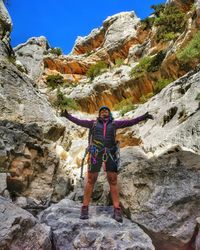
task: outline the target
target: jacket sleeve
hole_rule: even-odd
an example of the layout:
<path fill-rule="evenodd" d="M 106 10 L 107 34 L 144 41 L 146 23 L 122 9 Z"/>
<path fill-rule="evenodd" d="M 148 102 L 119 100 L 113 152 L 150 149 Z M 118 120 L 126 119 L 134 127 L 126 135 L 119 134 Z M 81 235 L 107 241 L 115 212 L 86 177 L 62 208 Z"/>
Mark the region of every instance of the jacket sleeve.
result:
<path fill-rule="evenodd" d="M 139 116 L 139 117 L 127 120 L 116 120 L 115 121 L 114 120 L 115 124 L 116 129 L 123 128 L 138 124 L 141 120 L 142 121 L 146 119 L 145 116 L 146 115 L 141 115 L 143 116 Z"/>
<path fill-rule="evenodd" d="M 72 122 L 80 126 L 87 128 L 92 128 L 94 121 L 95 120 L 90 120 L 80 119 L 75 117 L 68 113 L 64 113 L 66 114 L 61 115 L 65 117 Z"/>

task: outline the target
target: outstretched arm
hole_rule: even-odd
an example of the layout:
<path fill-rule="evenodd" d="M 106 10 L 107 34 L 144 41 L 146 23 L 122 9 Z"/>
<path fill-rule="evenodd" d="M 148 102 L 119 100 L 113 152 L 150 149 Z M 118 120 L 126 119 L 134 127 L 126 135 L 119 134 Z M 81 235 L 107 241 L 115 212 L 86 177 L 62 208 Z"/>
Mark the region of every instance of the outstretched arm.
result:
<path fill-rule="evenodd" d="M 68 113 L 66 109 L 64 112 L 61 112 L 61 116 L 64 116 L 65 117 L 72 122 L 80 126 L 88 128 L 92 128 L 94 121 L 95 120 L 85 120 L 77 118 Z"/>
<path fill-rule="evenodd" d="M 153 119 L 153 118 L 152 114 L 151 116 L 148 112 L 143 115 L 136 118 L 131 119 L 127 120 L 117 120 L 113 121 L 115 122 L 115 125 L 116 129 L 128 127 L 139 123 L 141 121 L 148 119 Z"/>

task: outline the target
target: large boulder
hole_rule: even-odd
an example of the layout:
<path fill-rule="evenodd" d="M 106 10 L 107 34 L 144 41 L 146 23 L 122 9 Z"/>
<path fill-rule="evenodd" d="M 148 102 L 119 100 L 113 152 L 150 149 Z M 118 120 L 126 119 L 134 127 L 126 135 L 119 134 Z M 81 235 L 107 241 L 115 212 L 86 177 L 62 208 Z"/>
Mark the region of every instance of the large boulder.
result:
<path fill-rule="evenodd" d="M 32 215 L 26 211 L 16 206 L 2 197 L 0 197 L 0 222 L 1 220 L 0 227 L 0 249 L 14 249 L 19 250 L 17 249 L 23 250 L 27 249 L 42 250 L 52 250 L 51 237 L 51 232 L 50 227 L 39 223 L 37 219 Z"/>
<path fill-rule="evenodd" d="M 0 153 L 1 165 L 0 164 L 1 169 L 10 174 L 3 178 L 2 180 L 0 193 L 5 190 L 7 185 L 8 189 L 12 196 L 23 195 L 33 197 L 42 202 L 45 203 L 50 201 L 53 190 L 53 180 L 58 164 L 58 159 L 51 148 L 53 146 L 49 143 L 45 143 L 42 128 L 37 125 L 36 123 L 22 124 L 5 120 L 0 122 L 0 135 L 1 149 Z"/>
<path fill-rule="evenodd" d="M 155 246 L 159 249 L 165 250 L 188 249 L 192 246 L 197 224 L 196 219 L 200 214 L 199 208 L 200 204 L 200 192 L 199 188 L 200 178 L 200 155 L 194 154 L 190 152 L 184 151 L 169 153 L 159 157 L 153 157 L 149 160 L 146 155 L 141 153 L 140 155 L 131 147 L 123 149 L 122 158 L 127 159 L 122 162 L 119 178 L 120 201 L 124 211 L 131 220 L 141 226 L 151 237 Z"/>
<path fill-rule="evenodd" d="M 119 223 L 111 218 L 112 214 L 112 207 L 95 206 L 91 206 L 89 210 L 90 216 L 89 220 L 83 220 L 79 219 L 80 211 L 80 205 L 75 202 L 68 199 L 65 199 L 43 211 L 39 216 L 40 222 L 44 223 L 51 227 L 53 236 L 53 242 L 55 249 L 63 250 L 82 249 L 108 249 L 112 250 L 117 249 L 121 250 L 136 249 L 141 249 L 151 250 L 155 249 L 148 235 L 136 224 L 124 218 L 124 223 Z"/>

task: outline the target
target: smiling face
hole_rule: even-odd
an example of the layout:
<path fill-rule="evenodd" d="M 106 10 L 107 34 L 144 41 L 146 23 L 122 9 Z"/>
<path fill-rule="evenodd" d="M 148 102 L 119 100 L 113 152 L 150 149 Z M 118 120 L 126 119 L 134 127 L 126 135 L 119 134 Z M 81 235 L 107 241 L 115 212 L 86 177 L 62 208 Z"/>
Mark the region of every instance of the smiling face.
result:
<path fill-rule="evenodd" d="M 110 113 L 109 110 L 105 109 L 102 109 L 99 114 L 99 117 L 104 118 L 105 118 L 109 117 Z"/>

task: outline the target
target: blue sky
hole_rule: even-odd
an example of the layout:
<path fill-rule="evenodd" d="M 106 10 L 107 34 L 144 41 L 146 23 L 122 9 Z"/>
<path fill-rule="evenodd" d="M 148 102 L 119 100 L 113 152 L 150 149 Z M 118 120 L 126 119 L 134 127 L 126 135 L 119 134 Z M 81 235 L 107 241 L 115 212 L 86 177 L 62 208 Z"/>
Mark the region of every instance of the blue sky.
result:
<path fill-rule="evenodd" d="M 24 42 L 31 37 L 44 35 L 48 40 L 52 47 L 60 47 L 65 54 L 69 53 L 72 49 L 77 36 L 87 36 L 91 31 L 93 29 L 101 26 L 103 22 L 107 17 L 123 11 L 130 11 L 134 10 L 138 17 L 142 19 L 148 16 L 153 10 L 149 8 L 153 4 L 163 3 L 165 1 L 157 0 L 101 0 L 97 1 L 87 0 L 83 1 L 77 0 L 30 0 L 32 1 L 24 0 L 8 0 L 8 9 L 13 22 L 13 30 L 11 36 L 11 43 L 13 47 Z"/>

